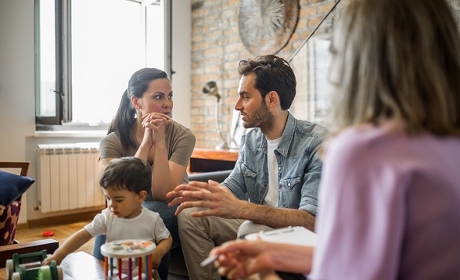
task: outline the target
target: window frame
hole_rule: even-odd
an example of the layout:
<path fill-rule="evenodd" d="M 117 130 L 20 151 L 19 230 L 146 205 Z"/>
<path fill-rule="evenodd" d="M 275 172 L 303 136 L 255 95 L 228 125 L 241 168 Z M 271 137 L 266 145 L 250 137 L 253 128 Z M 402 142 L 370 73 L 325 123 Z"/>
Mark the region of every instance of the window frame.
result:
<path fill-rule="evenodd" d="M 36 131 L 57 130 L 99 130 L 107 128 L 108 123 L 101 123 L 97 124 L 83 123 L 76 124 L 72 122 L 72 99 L 73 95 L 72 88 L 72 52 L 71 45 L 72 41 L 71 20 L 71 0 L 54 0 L 55 4 L 55 74 L 56 78 L 55 85 L 55 110 L 56 114 L 53 116 L 40 116 L 41 85 L 40 56 L 40 0 L 34 0 L 35 46 L 35 89 Z M 165 71 L 171 78 L 173 73 L 172 68 L 172 30 L 171 26 L 172 22 L 172 6 L 171 1 L 165 0 L 124 0 L 131 2 L 140 3 L 145 18 L 147 14 L 147 6 L 152 5 L 160 5 L 160 1 L 164 1 L 164 63 Z M 148 21 L 144 20 L 144 26 Z"/>

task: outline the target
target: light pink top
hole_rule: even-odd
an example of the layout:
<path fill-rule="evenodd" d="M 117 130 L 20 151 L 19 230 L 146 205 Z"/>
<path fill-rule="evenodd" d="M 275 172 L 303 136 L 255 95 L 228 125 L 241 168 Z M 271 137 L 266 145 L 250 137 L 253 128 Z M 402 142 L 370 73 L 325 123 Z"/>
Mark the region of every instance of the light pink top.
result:
<path fill-rule="evenodd" d="M 319 193 L 319 212 L 317 216 L 316 231 L 318 235 L 318 243 L 314 256 L 312 271 L 308 277 L 312 279 L 418 279 L 460 279 L 460 138 L 439 138 L 428 135 L 409 137 L 399 129 L 391 129 L 390 124 L 378 128 L 369 126 L 349 129 L 332 139 L 326 151 Z"/>

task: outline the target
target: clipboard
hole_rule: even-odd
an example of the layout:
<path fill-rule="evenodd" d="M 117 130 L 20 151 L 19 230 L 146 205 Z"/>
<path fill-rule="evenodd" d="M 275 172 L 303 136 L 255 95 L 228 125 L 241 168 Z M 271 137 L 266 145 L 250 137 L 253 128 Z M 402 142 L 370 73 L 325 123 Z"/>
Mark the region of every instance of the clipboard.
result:
<path fill-rule="evenodd" d="M 315 246 L 317 243 L 317 234 L 303 227 L 299 226 L 293 227 L 287 227 L 268 231 L 256 233 L 249 234 L 245 236 L 245 239 L 250 240 L 258 240 L 258 238 L 264 241 L 270 242 L 283 243 L 295 245 L 306 246 Z"/>
<path fill-rule="evenodd" d="M 303 227 L 299 226 L 291 227 L 292 226 L 273 230 L 263 232 L 248 234 L 244 238 L 248 240 L 258 240 L 258 238 L 264 241 L 270 242 L 290 244 L 294 245 L 307 246 L 316 246 L 317 242 L 317 234 Z M 212 263 L 217 259 L 219 255 L 215 255 L 213 256 L 209 256 L 199 264 L 203 267 L 208 265 Z"/>

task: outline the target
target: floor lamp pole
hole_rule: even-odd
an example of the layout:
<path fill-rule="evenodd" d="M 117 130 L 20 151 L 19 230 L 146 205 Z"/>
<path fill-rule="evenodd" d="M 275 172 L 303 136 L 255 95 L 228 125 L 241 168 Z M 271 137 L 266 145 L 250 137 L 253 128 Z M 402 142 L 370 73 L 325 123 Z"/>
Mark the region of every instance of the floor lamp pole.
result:
<path fill-rule="evenodd" d="M 227 142 L 220 127 L 219 114 L 220 116 L 219 108 L 220 110 L 220 99 L 218 98 L 216 103 L 215 116 L 216 125 L 216 129 L 219 134 L 221 139 L 221 143 L 217 144 L 215 148 L 218 150 L 229 149 Z"/>

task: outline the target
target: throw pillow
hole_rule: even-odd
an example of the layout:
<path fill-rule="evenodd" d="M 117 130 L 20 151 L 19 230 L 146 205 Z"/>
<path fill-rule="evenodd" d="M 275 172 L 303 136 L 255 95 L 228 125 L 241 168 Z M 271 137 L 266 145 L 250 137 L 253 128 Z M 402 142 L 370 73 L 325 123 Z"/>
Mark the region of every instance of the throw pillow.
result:
<path fill-rule="evenodd" d="M 12 244 L 14 239 L 17 227 L 21 205 L 21 201 L 15 201 L 7 206 L 0 205 L 0 246 L 8 245 Z"/>
<path fill-rule="evenodd" d="M 12 202 L 16 200 L 36 181 L 31 178 L 10 173 L 2 171 L 0 171 L 0 205 L 6 206 Z"/>

